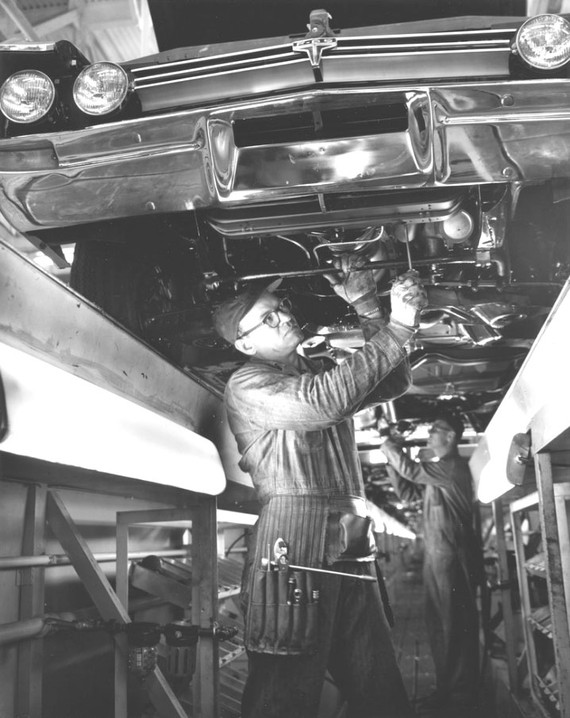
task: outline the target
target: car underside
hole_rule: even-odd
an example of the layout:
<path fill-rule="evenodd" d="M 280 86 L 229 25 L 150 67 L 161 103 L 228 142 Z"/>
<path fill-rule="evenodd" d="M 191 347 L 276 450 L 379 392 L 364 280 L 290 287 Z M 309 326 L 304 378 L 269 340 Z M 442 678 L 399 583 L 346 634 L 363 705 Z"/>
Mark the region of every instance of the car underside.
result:
<path fill-rule="evenodd" d="M 47 124 L 5 122 L 0 148 L 0 210 L 7 225 L 58 256 L 65 245 L 75 245 L 70 285 L 217 393 L 243 357 L 214 334 L 211 323 L 212 308 L 250 281 L 268 281 L 279 276 L 305 334 L 304 352 L 340 361 L 364 342 L 354 312 L 335 295 L 325 277 L 340 254 L 362 253 L 375 276 L 379 296 L 388 309 L 391 280 L 412 267 L 427 286 L 429 303 L 410 351 L 414 387 L 391 407 L 395 416 L 424 420 L 443 402 L 468 416 L 476 432 L 484 429 L 522 363 L 569 274 L 570 122 L 566 63 L 542 73 L 523 66 L 512 47 L 524 19 L 463 18 L 345 31 L 332 30 L 324 10 L 311 14 L 307 35 L 167 51 L 123 66 L 131 81 L 128 99 L 108 116 L 88 117 L 72 107 L 71 88 L 90 63 L 69 46 L 0 52 L 6 76 L 34 64 L 59 77 L 60 108 Z"/>
<path fill-rule="evenodd" d="M 83 226 L 84 240 L 77 245 L 70 283 L 190 372 L 220 390 L 242 357 L 213 333 L 210 320 L 211 307 L 250 281 L 268 281 L 277 276 L 285 278 L 280 289 L 287 293 L 307 337 L 303 347 L 309 356 L 324 354 L 339 362 L 364 342 L 355 314 L 332 290 L 326 278 L 336 257 L 348 251 L 364 254 L 375 275 L 379 295 L 388 310 L 392 278 L 413 267 L 427 286 L 429 302 L 410 352 L 414 383 L 408 394 L 397 402 L 399 416 L 427 417 L 442 400 L 468 414 L 476 429 L 483 429 L 507 389 L 550 310 L 568 274 L 569 262 L 566 230 L 568 202 L 554 202 L 551 185 L 526 188 L 519 194 L 515 220 L 507 221 L 514 201 L 510 185 L 485 188 L 384 193 L 371 207 L 356 208 L 354 198 L 337 195 L 330 204 L 350 209 L 351 222 L 323 221 L 323 213 L 308 202 L 264 205 L 262 211 L 224 210 L 165 216 L 140 222 L 133 241 L 133 221 Z M 162 237 L 159 251 L 156 236 Z"/>

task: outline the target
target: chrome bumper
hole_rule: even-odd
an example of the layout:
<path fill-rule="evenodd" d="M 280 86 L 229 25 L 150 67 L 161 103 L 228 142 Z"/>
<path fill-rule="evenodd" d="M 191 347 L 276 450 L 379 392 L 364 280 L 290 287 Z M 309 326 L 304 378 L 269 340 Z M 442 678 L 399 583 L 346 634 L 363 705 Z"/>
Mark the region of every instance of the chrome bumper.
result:
<path fill-rule="evenodd" d="M 548 180 L 570 176 L 570 81 L 555 79 L 404 87 L 374 87 L 298 92 L 264 101 L 259 100 L 179 112 L 97 126 L 70 132 L 30 135 L 0 142 L 0 210 L 19 231 L 146 214 L 249 204 L 332 193 Z M 389 132 L 318 139 L 254 142 L 236 144 L 235 123 L 282 116 L 287 124 L 287 117 L 303 112 L 318 114 L 329 109 L 376 106 L 379 110 L 392 101 L 405 108 L 405 126 Z"/>

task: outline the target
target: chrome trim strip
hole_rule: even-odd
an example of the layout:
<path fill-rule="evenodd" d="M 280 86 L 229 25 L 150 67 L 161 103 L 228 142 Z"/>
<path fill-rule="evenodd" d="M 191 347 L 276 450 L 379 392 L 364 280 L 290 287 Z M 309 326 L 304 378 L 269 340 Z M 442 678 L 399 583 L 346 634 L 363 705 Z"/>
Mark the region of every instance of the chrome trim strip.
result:
<path fill-rule="evenodd" d="M 542 113 L 526 111 L 496 114 L 482 114 L 462 115 L 455 117 L 444 117 L 438 118 L 438 124 L 442 126 L 469 125 L 492 124 L 492 125 L 518 123 L 537 122 L 543 122 L 546 120 L 550 122 L 570 120 L 570 110 L 547 111 Z"/>
<path fill-rule="evenodd" d="M 393 50 L 410 50 L 417 54 L 439 49 L 460 49 L 464 51 L 477 50 L 486 47 L 493 49 L 499 49 L 505 47 L 510 47 L 511 41 L 506 39 L 501 41 L 472 41 L 466 49 L 465 43 L 459 42 L 433 43 L 428 46 L 419 48 L 413 44 L 391 44 L 380 47 L 376 45 L 360 45 L 352 46 L 348 44 L 337 45 L 335 54 L 339 54 L 356 50 L 360 51 L 367 54 L 371 51 L 384 55 L 384 50 L 388 51 Z"/>
<path fill-rule="evenodd" d="M 489 47 L 487 48 L 473 48 L 467 49 L 463 48 L 453 49 L 430 49 L 421 52 L 422 57 L 436 56 L 444 54 L 465 56 L 470 54 L 495 53 L 504 53 L 507 47 Z M 403 58 L 412 57 L 417 59 L 418 52 L 409 52 L 392 52 L 373 54 L 375 53 L 363 53 L 366 58 L 371 58 L 375 59 L 384 58 Z M 332 54 L 323 56 L 323 61 L 336 60 L 345 60 L 348 58 L 363 59 L 359 53 L 355 52 L 351 54 L 346 53 L 341 56 L 333 52 Z"/>
<path fill-rule="evenodd" d="M 194 80 L 204 80 L 206 79 L 219 78 L 222 74 L 225 78 L 227 75 L 254 71 L 259 68 L 249 68 L 224 69 L 222 73 L 212 73 L 195 75 L 190 77 L 183 77 L 157 81 L 148 84 L 135 77 L 135 90 L 148 90 L 149 88 L 158 87 L 184 82 L 190 82 Z M 286 63 L 288 66 L 296 64 L 301 65 L 307 64 L 307 58 L 295 55 Z M 270 71 L 272 67 L 283 67 L 284 63 L 269 63 L 264 65 L 260 68 L 263 73 Z"/>
<path fill-rule="evenodd" d="M 224 73 L 235 70 L 227 70 L 228 66 L 219 63 L 192 70 L 182 69 L 145 75 L 144 77 L 135 77 L 135 82 L 137 87 L 145 87 L 152 86 L 152 83 L 147 84 L 147 80 L 151 80 L 156 78 L 193 73 L 193 76 L 206 77 L 208 74 L 202 74 L 219 68 L 223 69 Z M 253 69 L 253 62 L 259 63 L 264 69 L 274 63 L 268 63 L 268 60 L 273 61 L 277 59 L 282 58 L 295 62 L 298 58 L 297 54 L 291 52 L 278 55 L 272 55 L 270 58 L 262 57 L 254 61 L 250 60 L 240 60 L 232 63 L 232 66 L 243 65 L 250 62 L 250 67 L 243 69 Z M 168 68 L 173 67 L 169 63 Z"/>
<path fill-rule="evenodd" d="M 327 59 L 344 59 L 347 57 L 416 57 L 420 55 L 423 57 L 431 55 L 440 55 L 444 53 L 448 54 L 463 55 L 486 52 L 503 52 L 510 49 L 510 43 L 505 43 L 504 45 L 488 47 L 454 47 L 447 45 L 426 48 L 425 50 L 407 50 L 404 52 L 398 52 L 397 49 L 393 52 L 357 52 L 362 48 L 337 48 L 337 51 L 329 55 L 323 56 Z"/>
<path fill-rule="evenodd" d="M 178 155 L 182 153 L 199 151 L 204 148 L 204 143 L 200 141 L 195 142 L 179 143 L 171 143 L 166 147 L 144 148 L 128 150 L 120 153 L 110 153 L 102 154 L 96 157 L 85 158 L 80 161 L 76 160 L 61 160 L 58 166 L 62 169 L 69 169 L 77 166 L 86 167 L 91 167 L 126 162 L 139 159 L 151 159 L 156 156 L 163 157 L 170 155 Z"/>
<path fill-rule="evenodd" d="M 423 38 L 436 37 L 448 37 L 453 35 L 462 37 L 476 35 L 499 35 L 512 33 L 516 33 L 518 27 L 527 18 L 521 18 L 521 23 L 517 26 L 498 28 L 482 28 L 469 30 L 457 29 L 441 31 L 434 31 L 394 34 L 389 33 L 377 35 L 365 35 L 361 33 L 355 35 L 347 34 L 352 31 L 346 31 L 346 34 L 339 36 L 339 40 L 346 41 L 350 41 L 361 38 L 366 38 L 382 40 L 389 39 L 414 39 L 415 42 L 421 42 Z M 356 29 L 351 32 L 358 32 Z"/>
<path fill-rule="evenodd" d="M 37 51 L 44 52 L 53 51 L 55 47 L 55 43 L 20 43 L 14 44 L 4 43 L 0 43 L 0 52 L 24 52 Z"/>
<path fill-rule="evenodd" d="M 183 64 L 188 65 L 202 63 L 212 60 L 220 60 L 236 58 L 245 55 L 252 56 L 260 54 L 260 60 L 266 59 L 268 54 L 272 54 L 275 51 L 279 51 L 286 50 L 292 54 L 291 47 L 291 43 L 286 43 L 273 46 L 265 46 L 261 48 L 251 48 L 247 50 L 238 51 L 227 53 L 200 56 L 179 60 L 175 60 L 162 63 L 153 63 L 148 65 L 136 66 L 129 69 L 134 74 L 151 70 L 164 65 L 173 66 Z"/>

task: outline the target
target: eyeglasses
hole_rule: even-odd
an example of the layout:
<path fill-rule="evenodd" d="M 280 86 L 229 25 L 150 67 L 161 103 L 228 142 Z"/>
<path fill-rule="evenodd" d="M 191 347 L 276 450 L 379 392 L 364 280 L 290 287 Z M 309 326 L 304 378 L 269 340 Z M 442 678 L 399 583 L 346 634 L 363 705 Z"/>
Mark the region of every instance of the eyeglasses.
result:
<path fill-rule="evenodd" d="M 450 432 L 455 431 L 450 427 L 445 425 L 439 424 L 435 424 L 429 429 L 428 433 L 433 433 L 439 431 L 446 432 Z"/>
<path fill-rule="evenodd" d="M 291 314 L 292 308 L 291 301 L 287 298 L 283 298 L 275 309 L 266 314 L 262 321 L 253 327 L 245 331 L 238 334 L 237 339 L 240 339 L 248 335 L 260 327 L 264 324 L 271 328 L 275 328 L 279 325 L 281 321 L 279 313 Z"/>

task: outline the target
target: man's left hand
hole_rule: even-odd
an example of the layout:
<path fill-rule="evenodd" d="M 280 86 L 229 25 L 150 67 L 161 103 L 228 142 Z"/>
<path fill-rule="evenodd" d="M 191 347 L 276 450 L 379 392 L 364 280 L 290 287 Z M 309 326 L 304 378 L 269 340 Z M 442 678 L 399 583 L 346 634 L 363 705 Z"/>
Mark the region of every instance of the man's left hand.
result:
<path fill-rule="evenodd" d="M 428 303 L 427 293 L 420 280 L 418 273 L 414 270 L 410 270 L 398 277 L 393 282 L 390 295 L 391 301 L 391 318 L 406 325 L 418 327 L 421 311 L 427 307 Z"/>
<path fill-rule="evenodd" d="M 324 275 L 331 285 L 336 294 L 350 304 L 356 303 L 362 298 L 371 296 L 376 294 L 376 285 L 372 270 L 363 270 L 362 267 L 366 264 L 367 260 L 365 256 L 354 254 L 346 254 L 334 260 L 335 272 Z"/>

